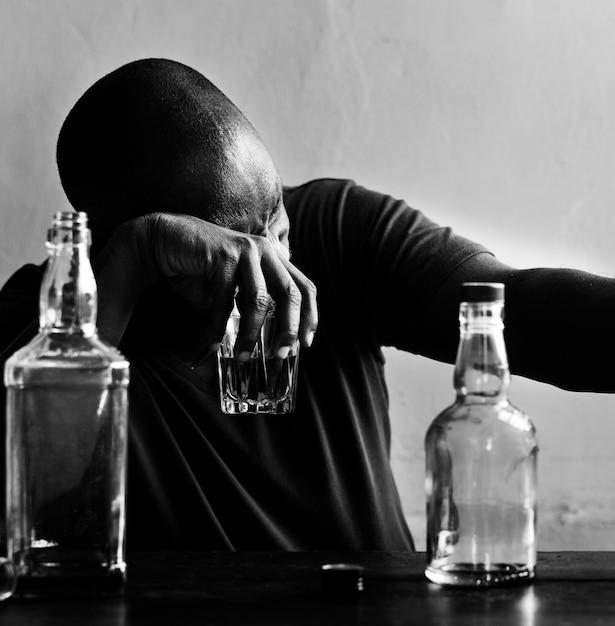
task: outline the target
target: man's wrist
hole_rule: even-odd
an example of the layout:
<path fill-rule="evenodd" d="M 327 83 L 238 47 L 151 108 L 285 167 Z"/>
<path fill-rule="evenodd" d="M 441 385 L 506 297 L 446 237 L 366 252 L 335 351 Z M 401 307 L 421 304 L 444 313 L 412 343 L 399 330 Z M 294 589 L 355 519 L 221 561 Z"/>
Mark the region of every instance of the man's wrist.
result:
<path fill-rule="evenodd" d="M 109 249 L 108 253 L 113 255 L 115 261 L 119 261 L 126 264 L 126 269 L 130 279 L 141 294 L 158 279 L 158 272 L 154 260 L 154 256 L 152 248 L 151 221 L 147 215 L 126 222 L 118 227 L 108 245 Z"/>
<path fill-rule="evenodd" d="M 143 226 L 135 219 L 120 226 L 97 256 L 93 259 L 92 263 L 98 287 L 98 329 L 101 336 L 114 345 L 118 345 L 128 324 L 137 300 L 156 279 L 155 269 L 146 249 L 146 237 L 143 237 Z"/>

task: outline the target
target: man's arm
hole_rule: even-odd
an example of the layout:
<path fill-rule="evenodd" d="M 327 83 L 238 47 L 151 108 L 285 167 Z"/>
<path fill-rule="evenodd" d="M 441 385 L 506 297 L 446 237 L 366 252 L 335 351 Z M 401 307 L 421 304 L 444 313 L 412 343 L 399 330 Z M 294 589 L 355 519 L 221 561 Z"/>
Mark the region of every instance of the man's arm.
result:
<path fill-rule="evenodd" d="M 611 357 L 615 350 L 615 280 L 578 270 L 555 268 L 514 269 L 487 255 L 479 255 L 468 260 L 450 279 L 439 294 L 442 308 L 448 310 L 451 318 L 458 307 L 458 287 L 461 282 L 474 280 L 503 282 L 505 286 L 505 338 L 512 373 L 555 385 L 561 388 L 574 391 L 613 392 L 615 388 L 615 377 L 612 372 Z"/>
<path fill-rule="evenodd" d="M 615 392 L 615 380 L 610 363 L 615 347 L 615 280 L 573 269 L 541 268 L 518 270 L 499 261 L 489 253 L 480 253 L 469 258 L 454 271 L 437 292 L 432 303 L 417 322 L 422 329 L 418 336 L 424 338 L 412 348 L 423 355 L 447 362 L 454 362 L 459 337 L 458 328 L 459 295 L 461 284 L 466 281 L 501 282 L 505 284 L 505 340 L 512 373 L 574 391 Z"/>
<path fill-rule="evenodd" d="M 496 281 L 505 283 L 505 334 L 511 369 L 515 373 L 571 390 L 615 391 L 615 375 L 611 374 L 610 356 L 615 352 L 615 280 L 575 270 L 555 269 L 517 270 L 499 261 L 483 247 L 433 222 L 404 202 L 360 187 L 350 181 L 328 180 L 314 182 L 297 189 L 289 200 L 289 213 L 293 216 L 296 257 L 303 268 L 318 281 L 319 287 L 328 289 L 328 306 L 336 302 L 334 314 L 344 320 L 344 328 L 359 340 L 390 346 L 450 363 L 454 362 L 458 343 L 459 289 L 463 281 Z"/>
<path fill-rule="evenodd" d="M 316 293 L 312 283 L 288 261 L 288 254 L 277 250 L 275 245 L 265 237 L 238 232 L 188 216 L 173 214 L 150 214 L 125 223 L 116 230 L 92 261 L 98 289 L 97 328 L 102 338 L 117 346 L 123 337 L 137 303 L 143 294 L 160 280 L 165 280 L 174 285 L 174 294 L 199 306 L 204 311 L 201 326 L 205 331 L 205 340 L 211 347 L 221 340 L 236 296 L 242 314 L 242 324 L 237 342 L 238 352 L 251 352 L 273 296 L 276 302 L 278 325 L 277 342 L 279 350 L 299 339 L 307 347 L 317 326 Z M 3 360 L 30 340 L 37 331 L 38 295 L 43 269 L 27 265 L 15 277 L 15 287 L 9 282 L 3 290 L 0 309 L 3 319 L 2 354 Z"/>
<path fill-rule="evenodd" d="M 236 345 L 239 352 L 251 352 L 273 296 L 275 301 L 278 324 L 277 349 L 282 351 L 298 339 L 308 346 L 317 325 L 316 298 L 314 286 L 267 238 L 231 230 L 193 217 L 173 214 L 150 214 L 125 223 L 118 229 L 93 261 L 99 294 L 98 327 L 100 334 L 113 344 L 118 344 L 122 338 L 137 302 L 143 293 L 159 279 L 170 281 L 179 296 L 193 301 L 197 298 L 207 323 L 206 339 L 211 347 L 221 340 L 235 297 L 242 314 L 242 321 Z"/>
<path fill-rule="evenodd" d="M 155 280 L 155 274 L 151 263 L 147 263 L 144 255 L 139 253 L 140 245 L 134 224 L 126 224 L 118 229 L 107 244 L 92 261 L 93 270 L 96 278 L 98 297 L 97 328 L 100 336 L 113 345 L 119 345 L 138 299 Z"/>

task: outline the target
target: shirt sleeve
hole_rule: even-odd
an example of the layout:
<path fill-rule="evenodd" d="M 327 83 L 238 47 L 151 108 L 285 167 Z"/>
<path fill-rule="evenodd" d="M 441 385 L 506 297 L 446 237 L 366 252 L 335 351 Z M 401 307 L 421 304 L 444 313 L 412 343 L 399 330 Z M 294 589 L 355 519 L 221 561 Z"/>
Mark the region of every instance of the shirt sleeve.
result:
<path fill-rule="evenodd" d="M 317 285 L 326 309 L 336 316 L 339 324 L 352 328 L 358 337 L 368 337 L 376 343 L 435 357 L 433 346 L 437 339 L 425 340 L 426 324 L 438 313 L 433 309 L 440 304 L 437 295 L 450 276 L 471 257 L 489 253 L 484 247 L 456 234 L 451 228 L 438 225 L 405 202 L 377 192 L 368 190 L 349 181 L 327 179 L 309 183 L 288 193 L 287 203 L 291 220 L 291 247 L 305 272 Z M 441 358 L 452 360 L 455 346 L 450 340 Z"/>

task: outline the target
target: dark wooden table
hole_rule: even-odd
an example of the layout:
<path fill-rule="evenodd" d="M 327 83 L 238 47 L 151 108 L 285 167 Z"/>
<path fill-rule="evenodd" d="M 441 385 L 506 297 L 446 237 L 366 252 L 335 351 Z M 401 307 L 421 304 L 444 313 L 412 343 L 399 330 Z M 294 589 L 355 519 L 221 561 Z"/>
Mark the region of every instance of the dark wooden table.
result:
<path fill-rule="evenodd" d="M 136 624 L 177 626 L 187 624 L 211 625 L 228 624 L 306 625 L 381 625 L 478 624 L 493 625 L 520 624 L 525 626 L 615 624 L 615 552 L 540 553 L 538 578 L 531 585 L 488 589 L 441 588 L 427 582 L 423 577 L 424 553 L 136 553 L 129 558 L 129 578 L 124 597 L 83 600 L 65 599 L 10 600 L 0 605 L 0 624 L 10 626 L 90 625 L 129 626 Z M 326 562 L 348 562 L 362 564 L 366 569 L 364 591 L 353 598 L 331 598 L 322 593 L 319 567 Z"/>

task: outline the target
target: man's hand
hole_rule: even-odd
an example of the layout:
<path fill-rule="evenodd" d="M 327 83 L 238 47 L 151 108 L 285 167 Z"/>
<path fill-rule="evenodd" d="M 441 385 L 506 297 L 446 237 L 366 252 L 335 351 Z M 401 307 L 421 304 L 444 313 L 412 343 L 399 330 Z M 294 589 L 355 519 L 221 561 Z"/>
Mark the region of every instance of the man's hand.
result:
<path fill-rule="evenodd" d="M 288 259 L 288 251 L 279 241 L 235 231 L 186 215 L 155 213 L 132 220 L 121 226 L 94 262 L 100 293 L 99 328 L 110 341 L 117 343 L 121 338 L 139 293 L 160 278 L 166 278 L 180 296 L 202 310 L 209 329 L 208 341 L 212 346 L 222 339 L 235 294 L 242 317 L 236 347 L 238 354 L 251 352 L 272 299 L 276 302 L 277 332 L 275 343 L 278 356 L 284 357 L 297 337 L 304 346 L 310 346 L 317 325 L 316 288 Z"/>

